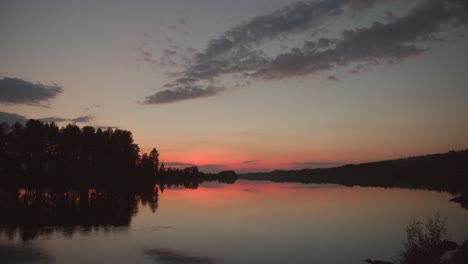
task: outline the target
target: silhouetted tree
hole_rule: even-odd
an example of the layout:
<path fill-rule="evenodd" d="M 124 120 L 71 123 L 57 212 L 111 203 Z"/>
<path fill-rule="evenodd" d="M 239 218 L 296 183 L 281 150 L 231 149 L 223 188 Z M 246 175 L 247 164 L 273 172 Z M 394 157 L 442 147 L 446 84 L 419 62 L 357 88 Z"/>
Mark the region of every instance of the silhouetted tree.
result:
<path fill-rule="evenodd" d="M 158 151 L 154 148 L 153 148 L 149 155 L 145 153 L 142 157 L 141 160 L 141 167 L 145 172 L 150 173 L 157 173 L 159 168 L 159 155 Z"/>
<path fill-rule="evenodd" d="M 23 140 L 25 149 L 25 159 L 24 161 L 26 168 L 34 170 L 40 170 L 43 163 L 45 149 L 46 143 L 46 139 L 44 127 L 43 123 L 37 120 L 30 119 L 25 126 L 25 131 L 23 136 Z"/>
<path fill-rule="evenodd" d="M 111 178 L 116 178 L 115 182 L 126 183 L 125 175 L 145 175 L 145 177 L 136 177 L 134 183 L 146 185 L 150 181 L 173 185 L 178 184 L 191 188 L 195 188 L 204 180 L 217 180 L 215 175 L 205 176 L 195 165 L 184 169 L 170 168 L 166 169 L 164 165 L 159 163 L 159 153 L 155 147 L 147 154 L 143 154 L 140 158 L 140 148 L 134 142 L 131 131 L 110 128 L 103 130 L 88 126 L 81 128 L 73 124 L 60 128 L 54 123 L 44 123 L 38 120 L 29 120 L 24 127 L 19 122 L 10 127 L 7 123 L 0 124 L 0 172 L 3 177 L 4 171 L 11 172 L 4 175 L 13 175 L 17 172 L 27 171 L 33 173 L 26 173 L 36 177 L 43 176 L 55 182 L 64 183 L 68 180 L 59 178 L 62 172 L 67 172 L 70 178 L 75 182 L 82 176 L 90 181 L 98 177 L 101 182 L 109 182 Z M 227 175 L 220 174 L 220 178 L 225 178 Z M 20 179 L 28 179 L 29 175 Z M 90 171 L 94 172 L 90 178 Z"/>
<path fill-rule="evenodd" d="M 154 147 L 150 153 L 149 158 L 150 159 L 152 164 L 155 171 L 157 171 L 159 167 L 159 154 L 155 147 Z"/>
<path fill-rule="evenodd" d="M 0 157 L 1 161 L 3 161 L 7 154 L 6 150 L 7 144 L 7 138 L 10 128 L 10 127 L 7 122 L 2 122 L 0 125 Z M 0 164 L 0 166 L 1 166 L 5 164 Z"/>
<path fill-rule="evenodd" d="M 160 173 L 165 173 L 166 171 L 164 163 L 162 163 L 159 170 Z"/>
<path fill-rule="evenodd" d="M 94 167 L 95 155 L 96 149 L 96 138 L 95 131 L 94 127 L 87 126 L 82 128 L 82 147 L 80 157 L 80 167 L 88 168 L 90 169 Z"/>
<path fill-rule="evenodd" d="M 134 143 L 131 131 L 108 129 L 104 131 L 86 125 L 81 130 L 78 126 L 70 124 L 60 130 L 55 123 L 43 123 L 37 120 L 29 120 L 24 128 L 19 122 L 10 127 L 5 123 L 0 125 L 0 169 L 14 171 L 25 170 L 37 172 L 60 170 L 81 169 L 79 170 L 99 169 L 128 170 L 135 169 L 139 161 L 139 146 Z M 157 152 L 154 152 L 152 158 L 157 160 Z"/>

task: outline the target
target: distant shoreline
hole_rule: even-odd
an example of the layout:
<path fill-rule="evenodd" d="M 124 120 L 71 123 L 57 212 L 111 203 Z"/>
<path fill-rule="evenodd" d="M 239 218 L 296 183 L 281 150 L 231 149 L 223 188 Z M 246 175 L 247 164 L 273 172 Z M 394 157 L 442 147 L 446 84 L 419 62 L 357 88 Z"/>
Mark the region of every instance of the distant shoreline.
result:
<path fill-rule="evenodd" d="M 442 154 L 434 154 L 407 158 L 374 162 L 364 163 L 355 165 L 351 164 L 333 168 L 306 169 L 298 170 L 277 170 L 270 172 L 240 174 L 238 179 L 279 182 L 320 183 L 324 183 L 339 184 L 347 186 L 380 187 L 398 187 L 420 189 L 426 189 L 440 191 L 446 191 L 459 196 L 453 200 L 458 202 L 464 207 L 468 209 L 468 149 L 464 150 L 452 151 Z"/>

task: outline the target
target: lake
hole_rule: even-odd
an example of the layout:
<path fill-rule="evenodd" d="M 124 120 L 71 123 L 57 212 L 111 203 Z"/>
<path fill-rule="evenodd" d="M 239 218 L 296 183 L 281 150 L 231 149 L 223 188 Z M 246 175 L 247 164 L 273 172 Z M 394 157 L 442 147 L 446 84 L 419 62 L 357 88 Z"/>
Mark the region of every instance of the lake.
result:
<path fill-rule="evenodd" d="M 142 190 L 113 190 L 87 189 L 83 190 L 35 189 L 0 189 L 0 263 L 172 263 L 176 264 L 193 263 L 362 263 L 368 258 L 396 261 L 406 236 L 405 227 L 414 219 L 423 221 L 438 212 L 446 218 L 450 238 L 460 244 L 468 237 L 468 211 L 456 203 L 448 201 L 454 196 L 448 193 L 422 190 L 376 188 L 370 187 L 347 187 L 338 185 L 260 182 L 239 180 L 234 184 L 205 183 L 195 188 L 157 186 Z"/>

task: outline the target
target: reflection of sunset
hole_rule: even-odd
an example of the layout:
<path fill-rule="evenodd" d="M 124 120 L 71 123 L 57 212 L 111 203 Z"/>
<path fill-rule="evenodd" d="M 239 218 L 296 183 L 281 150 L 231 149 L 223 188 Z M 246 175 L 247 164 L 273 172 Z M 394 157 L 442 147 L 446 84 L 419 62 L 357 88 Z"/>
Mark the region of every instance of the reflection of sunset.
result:
<path fill-rule="evenodd" d="M 187 252 L 187 256 L 209 256 L 214 259 L 221 259 L 225 264 L 246 263 L 349 263 L 348 259 L 359 259 L 350 263 L 360 263 L 363 257 L 368 257 L 369 248 L 390 260 L 398 251 L 405 236 L 404 226 L 413 219 L 425 219 L 436 211 L 447 217 L 448 229 L 454 241 L 461 242 L 466 238 L 467 211 L 449 200 L 452 195 L 433 191 L 368 187 L 350 187 L 324 184 L 276 183 L 239 180 L 234 184 L 203 183 L 196 189 L 185 189 L 181 187 L 164 188 L 164 191 L 154 192 L 152 188 L 140 193 L 131 191 L 87 189 L 78 191 L 57 190 L 52 192 L 29 189 L 1 191 L 4 206 L 1 210 L 10 210 L 0 222 L 18 229 L 21 238 L 33 244 L 38 243 L 52 254 L 58 263 L 68 263 L 71 258 L 77 263 L 96 263 L 103 258 L 111 260 L 117 256 L 126 262 L 151 263 L 134 248 L 164 248 L 164 252 Z M 0 239 L 15 233 L 0 229 Z M 69 248 L 85 250 L 88 254 Z M 43 205 L 47 210 L 37 210 Z M 337 255 L 336 251 L 347 253 Z"/>
<path fill-rule="evenodd" d="M 0 234 L 13 242 L 0 240 L 0 263 L 5 244 L 14 249 L 35 251 L 36 246 L 51 252 L 51 262 L 72 264 L 91 263 L 201 263 L 336 264 L 381 263 L 380 258 L 397 264 L 398 250 L 414 243 L 402 243 L 406 225 L 415 218 L 422 219 L 437 212 L 454 222 L 447 225 L 459 242 L 467 235 L 468 203 L 468 57 L 468 0 L 217 0 L 188 0 L 124 1 L 66 0 L 28 1 L 0 0 L 0 164 Z M 429 253 L 446 245 L 432 238 Z M 41 262 L 39 255 L 20 263 Z"/>
<path fill-rule="evenodd" d="M 174 225 L 176 230 L 182 234 L 193 232 L 203 234 L 212 232 L 221 236 L 253 243 L 258 240 L 268 243 L 276 243 L 269 240 L 281 237 L 282 240 L 301 244 L 303 239 L 326 241 L 337 246 L 342 239 L 346 238 L 343 248 L 349 248 L 351 243 L 367 243 L 368 237 L 395 237 L 394 246 L 399 246 L 404 235 L 404 227 L 416 214 L 423 219 L 433 214 L 435 209 L 440 210 L 441 214 L 448 217 L 455 228 L 465 235 L 466 231 L 456 211 L 463 213 L 463 220 L 468 217 L 458 204 L 449 202 L 451 195 L 432 191 L 400 189 L 349 187 L 333 185 L 259 182 L 239 180 L 234 184 L 223 184 L 205 183 L 195 190 L 183 189 L 165 189 L 159 196 L 160 200 L 157 218 L 157 225 Z M 457 234 L 458 239 L 464 239 L 463 235 Z M 145 220 L 144 225 L 154 224 Z"/>
<path fill-rule="evenodd" d="M 304 211 L 303 214 L 325 213 L 329 214 L 333 212 L 336 217 L 340 216 L 359 214 L 360 208 L 365 205 L 366 210 L 379 210 L 382 206 L 382 198 L 385 202 L 386 210 L 390 213 L 400 208 L 402 202 L 410 200 L 417 204 L 421 204 L 429 214 L 433 205 L 424 205 L 434 192 L 417 190 L 398 190 L 398 196 L 395 196 L 394 191 L 381 188 L 372 188 L 346 187 L 332 184 L 328 185 L 312 184 L 304 185 L 293 183 L 250 182 L 241 180 L 234 184 L 216 184 L 206 183 L 195 190 L 189 189 L 165 189 L 160 197 L 163 205 L 165 201 L 185 207 L 195 204 L 201 207 L 213 209 L 206 213 L 216 217 L 217 212 L 216 207 L 228 203 L 234 211 L 250 208 L 257 210 L 261 207 L 263 211 L 273 210 L 278 206 L 284 206 L 294 210 L 300 210 L 310 205 L 314 206 L 316 212 Z M 378 201 L 372 198 L 376 195 L 380 197 Z M 409 210 L 406 215 L 411 215 Z M 166 210 L 178 210 L 172 208 Z"/>

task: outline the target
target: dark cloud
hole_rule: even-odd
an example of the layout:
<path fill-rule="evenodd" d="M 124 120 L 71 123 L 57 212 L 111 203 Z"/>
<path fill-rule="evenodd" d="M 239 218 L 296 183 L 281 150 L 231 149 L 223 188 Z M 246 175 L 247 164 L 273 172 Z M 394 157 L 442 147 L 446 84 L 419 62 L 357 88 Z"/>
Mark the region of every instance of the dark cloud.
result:
<path fill-rule="evenodd" d="M 200 85 L 189 85 L 179 84 L 181 85 L 174 88 L 163 90 L 145 98 L 144 103 L 147 104 L 163 104 L 172 103 L 184 100 L 188 100 L 192 99 L 199 98 L 209 97 L 217 95 L 226 89 L 225 88 L 211 85 L 204 86 Z M 177 83 L 174 85 L 179 85 Z"/>
<path fill-rule="evenodd" d="M 253 49 L 256 44 L 276 38 L 283 35 L 302 32 L 309 29 L 326 17 L 339 15 L 347 5 L 356 10 L 372 6 L 374 2 L 383 0 L 368 1 L 360 0 L 333 0 L 331 1 L 305 2 L 298 2 L 287 6 L 277 11 L 267 15 L 254 18 L 229 30 L 219 38 L 211 40 L 204 51 L 196 54 L 182 73 L 182 78 L 194 78 L 197 82 L 211 80 L 223 74 L 244 73 L 250 71 L 255 71 L 268 65 L 269 60 L 262 51 Z M 170 85 L 175 86 L 146 97 L 144 103 L 149 104 L 171 103 L 184 100 L 213 96 L 225 90 L 225 87 L 215 87 L 207 85 L 185 85 L 177 80 Z M 164 56 L 163 65 L 174 66 L 173 60 L 166 59 L 169 56 Z M 143 54 L 144 58 L 151 59 L 150 54 Z"/>
<path fill-rule="evenodd" d="M 436 35 L 446 24 L 458 25 L 466 19 L 468 11 L 459 1 L 436 1 L 426 0 L 420 5 L 415 7 L 405 16 L 395 19 L 388 23 L 374 22 L 372 26 L 343 31 L 341 39 L 336 42 L 333 47 L 322 50 L 307 48 L 305 43 L 303 48 L 280 54 L 270 61 L 268 66 L 258 70 L 253 76 L 268 79 L 283 78 L 301 75 L 306 75 L 325 70 L 330 70 L 337 67 L 349 66 L 358 63 L 372 63 L 387 62 L 392 63 L 400 61 L 411 56 L 419 55 L 425 51 L 423 44 L 440 40 Z"/>
<path fill-rule="evenodd" d="M 164 162 L 165 166 L 170 167 L 186 167 L 195 166 L 195 165 L 190 163 L 176 162 Z"/>
<path fill-rule="evenodd" d="M 67 122 L 84 123 L 91 122 L 89 121 L 93 120 L 93 116 L 89 115 L 81 117 L 73 118 L 50 117 L 44 118 L 39 118 L 37 119 L 41 121 L 47 123 L 56 122 L 54 123 L 61 122 Z M 28 119 L 27 117 L 19 115 L 14 113 L 0 112 L 0 120 L 1 122 L 5 122 L 11 124 L 16 123 L 14 122 L 26 123 Z"/>
<path fill-rule="evenodd" d="M 142 251 L 144 254 L 154 259 L 158 263 L 184 264 L 190 263 L 193 264 L 213 264 L 218 263 L 214 258 L 203 256 L 196 256 L 183 253 L 169 249 L 147 249 Z"/>
<path fill-rule="evenodd" d="M 186 76 L 204 79 L 215 78 L 222 74 L 239 73 L 243 73 L 251 71 L 255 71 L 268 65 L 270 59 L 260 50 L 256 48 L 259 44 L 293 34 L 298 34 L 308 31 L 317 31 L 321 25 L 331 18 L 339 16 L 347 10 L 364 10 L 373 7 L 376 2 L 382 2 L 386 0 L 324 0 L 322 1 L 302 1 L 291 4 L 272 13 L 262 16 L 258 16 L 235 27 L 227 31 L 219 38 L 210 40 L 204 52 L 195 55 L 194 63 L 187 68 L 184 73 Z M 321 47 L 328 46 L 335 41 L 330 39 L 320 38 L 317 44 Z"/>
<path fill-rule="evenodd" d="M 246 160 L 248 161 L 243 161 L 242 164 L 247 165 L 256 164 L 261 161 L 259 160 Z"/>
<path fill-rule="evenodd" d="M 338 81 L 338 78 L 337 77 L 333 75 L 329 75 L 327 78 L 327 80 L 332 81 Z"/>
<path fill-rule="evenodd" d="M 5 122 L 11 125 L 17 122 L 24 123 L 26 123 L 27 119 L 26 117 L 13 113 L 4 112 L 0 112 L 0 122 Z"/>
<path fill-rule="evenodd" d="M 272 170 L 272 168 L 238 168 L 240 169 L 235 169 L 236 173 L 241 174 L 251 173 L 262 172 L 271 172 Z"/>
<path fill-rule="evenodd" d="M 264 41 L 269 41 L 284 35 L 295 34 L 315 29 L 327 19 L 341 15 L 346 10 L 361 10 L 373 7 L 376 2 L 382 2 L 385 0 L 323 0 L 321 1 L 299 1 L 286 6 L 276 11 L 266 15 L 256 17 L 237 26 L 229 30 L 217 39 L 211 40 L 203 54 L 199 54 L 201 59 L 213 58 L 237 50 L 242 50 L 254 44 L 258 44 Z"/>
<path fill-rule="evenodd" d="M 54 122 L 70 122 L 81 123 L 85 123 L 89 122 L 94 119 L 94 117 L 90 115 L 86 115 L 88 116 L 84 116 L 75 118 L 67 118 L 55 117 L 39 118 L 41 121 L 49 123 Z"/>
<path fill-rule="evenodd" d="M 92 126 L 95 127 L 93 128 L 100 129 L 107 129 L 105 130 L 110 129 L 119 129 L 119 127 L 117 126 L 107 126 L 101 125 Z"/>
<path fill-rule="evenodd" d="M 84 123 L 92 121 L 94 118 L 94 116 L 90 115 L 86 115 L 88 116 L 84 116 L 71 119 L 68 121 L 77 122 L 84 122 Z"/>
<path fill-rule="evenodd" d="M 307 162 L 301 162 L 291 163 L 290 165 L 294 166 L 297 169 L 302 169 L 307 168 L 311 169 L 316 168 L 326 168 L 337 167 L 343 165 L 342 163 L 332 162 L 316 162 L 311 161 Z"/>
<path fill-rule="evenodd" d="M 383 2 L 388 2 L 392 0 L 322 0 L 320 1 L 302 1 L 294 3 L 267 15 L 255 17 L 228 30 L 218 38 L 210 40 L 203 51 L 194 54 L 192 59 L 183 64 L 183 70 L 176 75 L 180 78 L 166 85 L 164 90 L 147 97 L 144 103 L 151 104 L 169 103 L 191 99 L 212 96 L 224 91 L 226 85 L 212 86 L 211 84 L 223 76 L 229 76 L 236 80 L 242 79 L 248 85 L 248 79 L 259 79 L 268 80 L 303 76 L 349 66 L 349 72 L 356 73 L 368 64 L 399 62 L 409 57 L 423 54 L 429 48 L 431 43 L 442 40 L 441 32 L 449 28 L 468 24 L 468 3 L 463 0 L 424 0 L 406 3 L 410 8 L 408 13 L 401 16 L 392 15 L 390 20 L 387 16 L 384 22 L 377 21 L 366 27 L 346 29 L 334 38 L 322 35 L 328 30 L 324 26 L 333 19 L 348 18 L 344 14 L 360 12 L 370 9 Z M 312 39 L 305 40 L 302 45 L 273 55 L 267 55 L 259 45 L 276 40 L 280 40 L 288 35 L 299 35 L 307 32 Z M 329 80 L 336 80 L 336 76 L 330 75 Z M 354 19 L 359 19 L 359 16 L 350 16 Z M 199 83 L 211 83 L 206 85 Z"/>
<path fill-rule="evenodd" d="M 32 83 L 21 79 L 13 78 L 6 78 L 0 79 L 0 103 L 7 104 L 17 104 L 38 105 L 42 102 L 54 98 L 59 94 L 63 92 L 62 88 L 56 84 L 51 85 L 47 85 L 40 83 Z"/>

